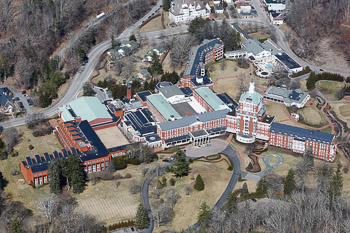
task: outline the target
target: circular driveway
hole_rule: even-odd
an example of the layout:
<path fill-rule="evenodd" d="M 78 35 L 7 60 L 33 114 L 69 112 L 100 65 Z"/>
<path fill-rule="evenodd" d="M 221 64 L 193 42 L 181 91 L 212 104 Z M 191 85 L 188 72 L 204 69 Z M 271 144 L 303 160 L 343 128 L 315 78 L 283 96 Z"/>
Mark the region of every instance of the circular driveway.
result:
<path fill-rule="evenodd" d="M 218 139 L 211 139 L 210 142 L 210 146 L 203 145 L 202 147 L 198 148 L 191 144 L 186 147 L 186 155 L 187 157 L 196 158 L 203 157 L 220 153 L 221 152 L 226 148 L 227 148 L 228 144 L 226 141 Z"/>

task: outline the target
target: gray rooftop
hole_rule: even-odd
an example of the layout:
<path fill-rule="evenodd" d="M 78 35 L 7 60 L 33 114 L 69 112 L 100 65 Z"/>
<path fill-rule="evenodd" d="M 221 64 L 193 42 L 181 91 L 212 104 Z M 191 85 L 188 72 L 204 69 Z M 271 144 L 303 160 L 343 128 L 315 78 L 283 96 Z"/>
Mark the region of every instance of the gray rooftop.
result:
<path fill-rule="evenodd" d="M 169 98 L 173 96 L 180 95 L 184 95 L 184 94 L 180 89 L 180 88 L 174 85 L 170 86 L 166 86 L 162 88 L 159 90 L 165 98 Z"/>
<path fill-rule="evenodd" d="M 291 90 L 286 90 L 288 89 L 272 86 L 270 86 L 266 91 L 264 94 L 265 97 L 280 97 L 281 100 L 282 98 L 284 102 L 289 103 L 295 102 L 296 103 L 300 103 L 309 95 L 301 89 Z"/>
<path fill-rule="evenodd" d="M 215 111 L 209 112 L 207 112 L 197 115 L 190 116 L 182 118 L 177 120 L 158 123 L 157 123 L 161 130 L 164 131 L 189 126 L 196 122 L 207 122 L 223 118 L 227 117 L 226 116 L 226 115 L 229 111 L 228 109 L 224 109 L 222 110 Z"/>
<path fill-rule="evenodd" d="M 274 42 L 270 39 L 267 40 L 262 43 L 256 40 L 250 39 L 248 39 L 242 43 L 242 45 L 248 52 L 252 52 L 255 56 L 256 55 L 264 51 L 269 51 L 273 54 L 275 55 L 279 53 L 283 53 L 283 50 Z"/>
<path fill-rule="evenodd" d="M 197 114 L 195 110 L 186 102 L 181 103 L 175 104 L 172 105 L 175 110 L 182 116 L 180 117 L 185 117 L 191 115 L 195 115 Z"/>

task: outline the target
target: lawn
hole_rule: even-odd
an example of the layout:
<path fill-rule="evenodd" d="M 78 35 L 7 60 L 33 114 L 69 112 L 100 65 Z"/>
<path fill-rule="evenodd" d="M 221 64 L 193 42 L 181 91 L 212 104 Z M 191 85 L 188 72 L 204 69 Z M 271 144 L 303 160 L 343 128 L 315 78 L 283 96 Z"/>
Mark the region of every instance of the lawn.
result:
<path fill-rule="evenodd" d="M 289 119 L 289 117 L 286 113 L 281 105 L 276 103 L 268 102 L 267 101 L 266 108 L 266 114 L 270 115 L 275 116 L 275 121 L 278 121 L 285 120 Z"/>
<path fill-rule="evenodd" d="M 153 19 L 143 26 L 141 27 L 140 31 L 141 33 L 145 32 L 156 31 L 164 29 L 168 28 L 168 23 L 170 22 L 169 18 L 169 14 L 168 13 L 163 11 L 163 9 L 160 10 L 160 15 L 157 17 Z M 162 21 L 162 17 L 165 17 L 164 18 L 164 24 L 165 28 L 163 26 Z M 162 15 L 163 13 L 163 16 Z"/>
<path fill-rule="evenodd" d="M 74 196 L 77 198 L 79 205 L 79 210 L 92 215 L 96 217 L 98 221 L 102 221 L 108 225 L 124 220 L 135 219 L 137 208 L 141 201 L 140 194 L 132 194 L 128 191 L 131 184 L 137 184 L 142 185 L 143 178 L 141 174 L 142 165 L 138 166 L 130 166 L 126 169 L 115 172 L 124 176 L 128 173 L 132 175 L 132 178 L 128 179 L 121 179 L 119 187 L 117 189 L 115 183 L 118 182 L 114 180 L 108 181 L 101 181 L 94 185 L 90 181 L 85 191 L 81 194 Z M 145 166 L 150 167 L 152 164 Z"/>
<path fill-rule="evenodd" d="M 336 113 L 337 117 L 342 120 L 348 124 L 349 127 L 350 123 L 350 105 L 341 103 L 330 103 L 331 107 L 332 110 Z"/>
<path fill-rule="evenodd" d="M 20 126 L 22 127 L 17 127 L 18 131 L 23 132 L 22 138 L 19 144 L 13 148 L 20 153 L 17 157 L 9 157 L 8 159 L 0 161 L 0 170 L 9 182 L 8 186 L 5 188 L 5 192 L 11 196 L 11 201 L 21 201 L 27 208 L 32 209 L 36 214 L 36 208 L 35 210 L 36 203 L 39 197 L 49 192 L 49 186 L 47 185 L 39 189 L 34 189 L 24 181 L 24 178 L 22 174 L 16 176 L 12 176 L 9 171 L 13 168 L 20 171 L 20 162 L 25 159 L 25 157 L 29 156 L 31 157 L 37 154 L 42 155 L 45 151 L 50 153 L 55 150 L 59 150 L 62 148 L 54 135 L 50 135 L 42 137 L 34 137 L 31 132 L 24 126 Z M 33 145 L 35 149 L 29 150 L 29 145 Z"/>
<path fill-rule="evenodd" d="M 341 83 L 337 83 L 325 81 L 322 81 L 318 83 L 317 87 L 319 91 L 323 94 L 330 100 L 339 100 L 339 98 L 337 96 L 337 94 L 345 85 Z"/>
<path fill-rule="evenodd" d="M 236 185 L 234 190 L 241 189 L 242 189 L 244 183 L 246 183 L 248 188 L 249 193 L 254 193 L 256 190 L 256 186 L 257 182 L 252 180 L 246 180 L 244 181 L 238 182 Z"/>
<path fill-rule="evenodd" d="M 210 73 L 210 76 L 214 83 L 214 90 L 219 93 L 223 93 L 225 92 L 229 95 L 234 98 L 239 98 L 239 92 L 238 85 L 240 81 L 240 77 L 244 77 L 244 84 L 247 90 L 249 83 L 252 79 L 255 83 L 256 90 L 260 93 L 264 92 L 267 86 L 267 80 L 253 76 L 254 72 L 254 68 L 251 63 L 249 69 L 243 69 L 239 68 L 236 61 L 230 60 L 222 60 L 211 64 L 208 69 Z M 221 69 L 221 64 L 222 62 L 226 63 L 224 69 Z"/>
<path fill-rule="evenodd" d="M 304 106 L 306 107 L 297 110 L 296 113 L 298 113 L 303 119 L 306 124 L 313 126 L 319 126 L 321 127 L 327 124 L 328 124 L 328 122 L 321 112 L 314 106 Z"/>
<path fill-rule="evenodd" d="M 192 180 L 190 175 L 181 179 L 177 178 L 176 181 L 175 188 L 181 196 L 181 198 L 174 208 L 175 214 L 174 218 L 171 224 L 157 228 L 156 226 L 153 232 L 161 232 L 165 230 L 169 230 L 180 231 L 181 229 L 185 229 L 196 222 L 200 206 L 204 201 L 212 208 L 224 191 L 231 177 L 232 171 L 227 171 L 227 164 L 224 160 L 218 163 L 211 163 L 198 161 L 191 164 L 192 171 L 195 175 L 200 174 L 205 182 L 205 189 L 199 192 L 193 189 L 189 196 L 185 194 L 185 188 L 187 184 L 193 186 L 195 180 Z M 168 180 L 173 176 L 169 172 L 166 176 Z M 151 200 L 151 202 L 155 200 Z"/>
<path fill-rule="evenodd" d="M 271 37 L 271 34 L 267 32 L 263 31 L 260 31 L 256 33 L 252 33 L 248 35 L 250 36 L 255 40 L 265 40 Z"/>

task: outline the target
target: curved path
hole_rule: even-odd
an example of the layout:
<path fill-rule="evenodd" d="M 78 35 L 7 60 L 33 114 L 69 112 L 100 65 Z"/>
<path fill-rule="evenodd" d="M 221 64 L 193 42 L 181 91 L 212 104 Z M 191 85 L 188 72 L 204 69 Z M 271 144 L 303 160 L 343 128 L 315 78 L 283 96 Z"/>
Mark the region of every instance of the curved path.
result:
<path fill-rule="evenodd" d="M 283 163 L 283 158 L 278 154 L 267 154 L 269 155 L 265 155 L 262 159 L 266 166 L 266 169 L 263 171 L 259 173 L 253 174 L 259 176 L 261 176 L 259 177 L 266 175 L 269 171 L 270 173 L 271 169 Z M 268 160 L 270 157 L 274 157 L 277 158 L 278 161 L 274 163 L 271 164 Z"/>

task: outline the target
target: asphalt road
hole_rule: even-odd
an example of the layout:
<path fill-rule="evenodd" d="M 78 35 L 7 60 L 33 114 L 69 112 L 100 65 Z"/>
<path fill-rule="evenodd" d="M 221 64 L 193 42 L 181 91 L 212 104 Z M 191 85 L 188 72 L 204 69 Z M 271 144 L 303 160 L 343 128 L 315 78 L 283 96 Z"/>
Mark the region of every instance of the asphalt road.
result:
<path fill-rule="evenodd" d="M 233 173 L 227 186 L 225 190 L 222 195 L 216 203 L 213 208 L 212 211 L 215 209 L 221 209 L 224 205 L 227 199 L 228 194 L 230 194 L 233 190 L 238 180 L 239 176 L 242 172 L 241 167 L 241 163 L 240 158 L 235 149 L 229 144 L 221 153 L 226 155 L 232 161 L 233 165 Z M 185 232 L 190 232 L 191 229 L 194 229 L 200 227 L 197 223 L 192 226 L 188 228 Z"/>

